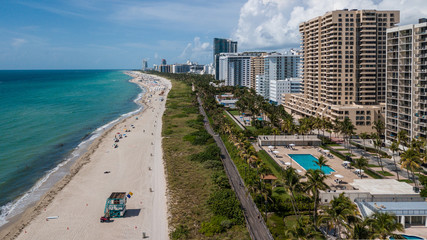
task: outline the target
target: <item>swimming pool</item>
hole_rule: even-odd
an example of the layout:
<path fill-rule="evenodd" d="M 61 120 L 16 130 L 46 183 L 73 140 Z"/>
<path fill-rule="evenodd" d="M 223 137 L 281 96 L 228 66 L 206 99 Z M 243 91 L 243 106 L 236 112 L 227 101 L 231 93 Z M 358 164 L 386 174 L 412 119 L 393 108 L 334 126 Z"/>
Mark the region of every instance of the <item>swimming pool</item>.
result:
<path fill-rule="evenodd" d="M 405 239 L 417 239 L 415 240 L 421 239 L 421 240 L 425 238 L 421 238 L 416 236 L 404 235 L 400 235 Z M 396 238 L 391 237 L 388 239 L 393 240 Z"/>
<path fill-rule="evenodd" d="M 295 161 L 303 168 L 306 170 L 311 169 L 320 169 L 318 165 L 316 165 L 317 158 L 310 154 L 289 154 L 289 158 L 290 157 Z M 335 170 L 327 166 L 321 169 L 324 173 L 328 175 L 335 171 Z"/>

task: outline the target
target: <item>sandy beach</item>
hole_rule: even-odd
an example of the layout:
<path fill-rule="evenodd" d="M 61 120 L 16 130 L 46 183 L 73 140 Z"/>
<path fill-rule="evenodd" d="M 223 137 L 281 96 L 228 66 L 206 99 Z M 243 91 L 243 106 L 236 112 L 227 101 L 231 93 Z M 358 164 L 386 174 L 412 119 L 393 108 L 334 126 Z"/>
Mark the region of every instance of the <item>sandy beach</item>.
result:
<path fill-rule="evenodd" d="M 55 185 L 40 201 L 37 205 L 27 210 L 20 219 L 0 233 L 0 239 L 142 239 L 144 233 L 150 239 L 168 239 L 168 221 L 166 187 L 161 144 L 162 116 L 165 109 L 165 100 L 171 84 L 168 80 L 156 77 L 156 81 L 149 81 L 143 80 L 139 72 L 131 72 L 132 81 L 146 88 L 147 92 L 141 100 L 144 106 L 143 111 L 117 124 L 110 130 L 106 132 L 92 144 L 87 153 L 78 160 L 69 175 Z M 100 217 L 104 215 L 105 202 L 112 192 L 133 192 L 133 196 L 127 201 L 127 212 L 124 218 L 113 218 L 114 222 L 100 223 Z M 113 149 L 114 139 L 118 132 L 127 134 L 117 143 L 118 147 Z M 59 218 L 46 220 L 53 216 Z M 124 128 L 131 131 L 124 133 Z M 146 74 L 143 79 L 148 79 Z"/>

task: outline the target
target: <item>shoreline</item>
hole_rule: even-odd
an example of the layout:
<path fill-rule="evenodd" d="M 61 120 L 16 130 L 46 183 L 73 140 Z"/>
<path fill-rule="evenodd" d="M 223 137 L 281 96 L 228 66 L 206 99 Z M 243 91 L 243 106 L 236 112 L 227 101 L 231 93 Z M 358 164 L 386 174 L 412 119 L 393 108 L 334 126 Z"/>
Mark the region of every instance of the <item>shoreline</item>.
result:
<path fill-rule="evenodd" d="M 68 174 L 67 174 L 57 182 L 35 203 L 28 206 L 25 211 L 11 218 L 10 221 L 1 227 L 0 238 L 5 239 L 13 239 L 19 236 L 23 229 L 32 223 L 40 214 L 44 212 L 49 205 L 54 201 L 57 196 L 74 178 L 82 170 L 84 166 L 91 162 L 91 158 L 96 152 L 101 151 L 100 145 L 107 140 L 106 138 L 122 124 L 136 116 L 143 117 L 144 113 L 150 108 L 149 103 L 148 96 L 151 90 L 150 86 L 138 81 L 140 78 L 139 72 L 127 71 L 123 73 L 133 77 L 128 81 L 136 84 L 141 88 L 141 92 L 134 101 L 137 102 L 140 107 L 136 110 L 121 115 L 118 119 L 114 120 L 106 125 L 116 121 L 112 126 L 107 129 L 94 139 L 92 143 L 88 146 L 86 150 L 72 165 Z M 131 114 L 121 119 L 122 116 L 127 114 Z M 103 128 L 102 126 L 97 129 Z"/>
<path fill-rule="evenodd" d="M 65 177 L 70 174 L 73 167 L 90 149 L 93 144 L 107 132 L 116 125 L 130 117 L 143 111 L 145 107 L 143 99 L 147 89 L 136 82 L 132 82 L 133 78 L 130 74 L 133 71 L 122 71 L 120 72 L 132 78 L 125 81 L 138 85 L 136 86 L 141 90 L 132 101 L 137 105 L 137 109 L 121 114 L 116 118 L 96 128 L 79 141 L 76 146 L 71 149 L 64 155 L 58 157 L 64 159 L 52 168 L 44 173 L 32 186 L 11 202 L 6 203 L 3 207 L 7 210 L 6 216 L 11 215 L 11 217 L 3 218 L 0 227 L 0 233 L 11 225 L 25 213 L 29 208 L 33 207 L 52 189 Z M 7 221 L 4 224 L 3 221 Z"/>

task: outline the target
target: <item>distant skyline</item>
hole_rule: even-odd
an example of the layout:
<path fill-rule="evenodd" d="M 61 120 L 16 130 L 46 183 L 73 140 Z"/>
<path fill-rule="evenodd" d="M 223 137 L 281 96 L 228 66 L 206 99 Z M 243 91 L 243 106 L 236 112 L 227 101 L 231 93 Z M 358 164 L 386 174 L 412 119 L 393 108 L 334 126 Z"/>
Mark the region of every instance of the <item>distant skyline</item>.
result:
<path fill-rule="evenodd" d="M 299 36 L 298 27 L 299 23 L 333 10 L 346 8 L 401 10 L 401 25 L 417 22 L 418 18 L 427 17 L 427 9 L 423 0 L 301 0 L 218 0 L 214 1 L 200 0 L 154 0 L 140 1 L 100 0 L 62 0 L 16 1 L 4 0 L 0 9 L 0 69 L 120 69 L 141 68 L 142 60 L 147 58 L 149 67 L 160 63 L 163 58 L 169 63 L 181 63 L 189 60 L 205 64 L 212 62 L 212 43 L 214 37 L 232 39 L 238 42 L 238 51 L 253 50 L 271 50 L 282 51 L 286 49 L 299 47 Z"/>

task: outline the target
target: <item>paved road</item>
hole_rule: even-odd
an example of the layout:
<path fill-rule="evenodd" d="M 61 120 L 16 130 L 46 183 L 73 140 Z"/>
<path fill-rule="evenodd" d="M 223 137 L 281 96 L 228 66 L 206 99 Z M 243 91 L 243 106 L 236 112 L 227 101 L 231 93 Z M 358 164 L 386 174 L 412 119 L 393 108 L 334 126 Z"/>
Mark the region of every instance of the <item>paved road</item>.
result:
<path fill-rule="evenodd" d="M 389 159 L 385 158 L 381 158 L 383 165 L 384 168 L 390 170 L 388 171 L 398 172 L 400 177 L 401 176 L 411 179 L 412 181 L 412 175 L 410 176 L 409 177 L 407 171 L 403 169 L 404 170 L 401 169 L 399 164 L 400 158 L 399 156 L 395 156 L 396 160 L 396 164 L 397 162 L 398 164 L 396 169 L 393 158 Z M 365 151 L 364 149 L 361 149 L 354 146 L 350 144 L 350 146 L 347 146 L 347 144 L 342 144 L 340 145 L 348 149 L 351 149 L 351 151 L 363 156 L 368 159 L 370 164 L 374 164 L 378 165 L 378 158 L 370 153 Z M 374 148 L 375 147 L 371 145 L 370 146 L 368 142 L 371 140 L 366 140 L 366 142 L 365 146 Z M 355 140 L 351 140 L 359 144 L 363 145 L 363 141 Z M 387 148 L 381 148 L 381 150 L 388 153 L 392 155 L 388 150 Z"/>
<path fill-rule="evenodd" d="M 210 125 L 205 112 L 202 106 L 200 98 L 198 97 L 199 104 L 199 108 L 201 113 L 204 117 L 205 127 L 208 132 L 212 135 L 221 151 L 221 156 L 224 167 L 229 179 L 230 183 L 238 198 L 240 202 L 243 209 L 247 227 L 252 239 L 257 240 L 272 240 L 273 238 L 266 225 L 257 207 L 253 201 L 245 186 L 243 181 L 236 167 L 231 159 L 229 154 L 220 136 L 213 131 Z"/>

